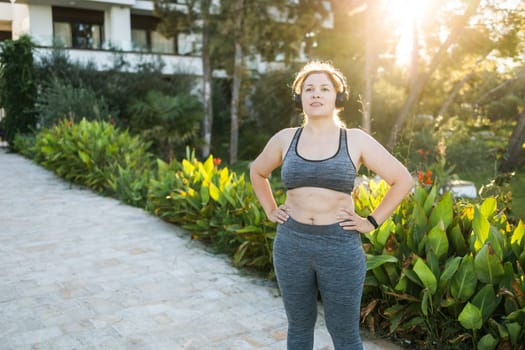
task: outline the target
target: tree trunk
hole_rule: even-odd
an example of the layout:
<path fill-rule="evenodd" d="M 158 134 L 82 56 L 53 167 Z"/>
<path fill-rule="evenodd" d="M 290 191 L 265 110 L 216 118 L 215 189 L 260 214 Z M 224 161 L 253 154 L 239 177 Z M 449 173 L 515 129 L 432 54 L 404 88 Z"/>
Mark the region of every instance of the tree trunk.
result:
<path fill-rule="evenodd" d="M 449 95 L 447 97 L 444 102 L 441 106 L 437 114 L 438 117 L 444 115 L 450 105 L 454 100 L 459 93 L 466 82 L 470 79 L 473 74 L 472 72 L 467 74 L 464 78 L 456 83 L 453 89 Z"/>
<path fill-rule="evenodd" d="M 240 41 L 242 26 L 244 0 L 238 0 L 236 9 L 237 9 L 236 13 L 234 33 L 235 37 L 235 52 L 234 63 L 233 80 L 231 106 L 231 113 L 230 117 L 231 121 L 230 138 L 230 156 L 229 163 L 232 164 L 236 162 L 238 157 L 239 110 L 240 98 L 240 89 L 242 80 L 243 62 L 243 49 Z"/>
<path fill-rule="evenodd" d="M 361 101 L 362 109 L 362 119 L 361 126 L 366 132 L 371 133 L 371 115 L 373 92 L 373 86 L 375 78 L 376 60 L 377 55 L 375 41 L 372 36 L 375 29 L 375 21 L 377 6 L 369 6 L 366 15 L 367 19 L 365 25 L 365 29 L 369 40 L 366 41 L 365 46 L 365 88 L 364 95 Z"/>
<path fill-rule="evenodd" d="M 525 73 L 520 73 L 515 77 L 507 80 L 485 93 L 476 100 L 473 104 L 473 106 L 476 106 L 489 96 L 503 88 L 523 78 L 525 78 Z"/>
<path fill-rule="evenodd" d="M 507 172 L 512 171 L 518 169 L 525 164 L 525 110 L 518 116 L 518 120 L 516 125 L 509 140 L 506 152 L 507 155 L 503 162 L 499 165 L 499 170 L 503 172 Z"/>
<path fill-rule="evenodd" d="M 420 99 L 422 93 L 426 83 L 441 61 L 443 56 L 451 45 L 459 36 L 468 20 L 476 11 L 481 0 L 472 0 L 462 17 L 452 29 L 446 40 L 441 46 L 438 51 L 433 57 L 428 69 L 424 74 L 420 74 L 413 85 L 413 90 L 409 92 L 409 94 L 392 128 L 387 146 L 388 150 L 393 150 L 400 132 L 407 118 L 414 110 L 416 105 Z"/>
<path fill-rule="evenodd" d="M 208 157 L 211 151 L 212 129 L 213 125 L 212 86 L 212 72 L 209 49 L 209 11 L 211 0 L 203 0 L 201 9 L 203 21 L 202 36 L 202 58 L 203 80 L 203 101 L 205 114 L 202 123 L 202 136 L 204 142 L 201 149 L 202 158 Z"/>

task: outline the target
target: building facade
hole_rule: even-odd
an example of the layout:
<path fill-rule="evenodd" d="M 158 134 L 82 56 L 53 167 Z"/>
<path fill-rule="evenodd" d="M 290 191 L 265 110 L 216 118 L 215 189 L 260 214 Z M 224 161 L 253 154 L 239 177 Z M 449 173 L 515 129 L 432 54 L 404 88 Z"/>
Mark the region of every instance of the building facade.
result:
<path fill-rule="evenodd" d="M 22 34 L 29 34 L 37 45 L 36 56 L 49 55 L 54 46 L 63 47 L 73 61 L 92 62 L 101 70 L 112 66 L 116 52 L 123 55 L 132 70 L 138 63 L 163 61 L 165 74 L 183 74 L 202 75 L 202 66 L 199 51 L 200 37 L 176 32 L 172 38 L 166 37 L 156 29 L 159 19 L 153 15 L 153 1 L 129 0 L 16 0 L 12 1 L 0 0 L 0 40 L 19 38 Z"/>

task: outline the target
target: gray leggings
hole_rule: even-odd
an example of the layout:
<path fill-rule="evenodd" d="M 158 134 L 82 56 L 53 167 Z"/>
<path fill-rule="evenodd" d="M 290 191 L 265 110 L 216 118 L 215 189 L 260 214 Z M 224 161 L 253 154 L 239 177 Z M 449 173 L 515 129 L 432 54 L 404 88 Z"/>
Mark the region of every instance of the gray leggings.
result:
<path fill-rule="evenodd" d="M 363 286 L 366 273 L 365 257 L 362 247 L 359 233 L 355 231 L 345 231 L 338 224 L 326 225 L 310 225 L 301 223 L 290 218 L 283 224 L 278 225 L 273 251 L 274 266 L 288 320 L 287 350 L 313 350 L 314 329 L 317 315 L 317 298 L 319 289 L 323 303 L 326 324 L 336 350 L 363 350 L 359 329 L 360 306 Z"/>

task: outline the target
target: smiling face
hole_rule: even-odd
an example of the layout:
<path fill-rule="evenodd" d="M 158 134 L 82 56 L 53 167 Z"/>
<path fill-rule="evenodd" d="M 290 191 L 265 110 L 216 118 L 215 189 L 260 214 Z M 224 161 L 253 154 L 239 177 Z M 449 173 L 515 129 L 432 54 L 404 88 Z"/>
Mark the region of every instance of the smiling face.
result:
<path fill-rule="evenodd" d="M 303 82 L 301 93 L 301 100 L 304 113 L 308 116 L 321 116 L 332 117 L 335 110 L 335 103 L 337 92 L 335 87 L 332 81 L 326 73 L 311 73 Z"/>

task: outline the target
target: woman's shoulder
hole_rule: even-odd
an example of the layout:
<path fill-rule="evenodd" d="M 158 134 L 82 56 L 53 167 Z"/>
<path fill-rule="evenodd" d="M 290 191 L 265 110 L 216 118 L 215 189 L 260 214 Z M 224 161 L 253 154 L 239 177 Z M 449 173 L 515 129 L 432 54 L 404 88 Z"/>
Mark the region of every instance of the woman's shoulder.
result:
<path fill-rule="evenodd" d="M 346 128 L 347 135 L 354 138 L 358 138 L 371 137 L 367 132 L 359 128 Z"/>
<path fill-rule="evenodd" d="M 282 129 L 275 134 L 272 138 L 280 141 L 285 143 L 291 141 L 291 139 L 296 132 L 299 128 L 300 127 L 293 127 L 289 128 L 286 128 Z"/>

